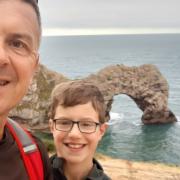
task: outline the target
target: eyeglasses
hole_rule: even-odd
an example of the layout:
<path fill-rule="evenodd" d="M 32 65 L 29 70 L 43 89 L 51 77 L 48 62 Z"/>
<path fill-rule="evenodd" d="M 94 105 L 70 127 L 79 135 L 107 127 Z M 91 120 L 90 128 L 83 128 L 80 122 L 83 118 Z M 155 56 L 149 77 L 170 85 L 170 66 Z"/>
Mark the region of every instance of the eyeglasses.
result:
<path fill-rule="evenodd" d="M 55 119 L 53 120 L 55 124 L 55 129 L 59 131 L 63 131 L 66 132 L 71 131 L 75 123 L 76 124 L 77 124 L 80 131 L 80 132 L 90 134 L 90 133 L 94 133 L 96 130 L 98 125 L 99 127 L 100 123 L 89 121 L 75 121 L 64 119 Z"/>

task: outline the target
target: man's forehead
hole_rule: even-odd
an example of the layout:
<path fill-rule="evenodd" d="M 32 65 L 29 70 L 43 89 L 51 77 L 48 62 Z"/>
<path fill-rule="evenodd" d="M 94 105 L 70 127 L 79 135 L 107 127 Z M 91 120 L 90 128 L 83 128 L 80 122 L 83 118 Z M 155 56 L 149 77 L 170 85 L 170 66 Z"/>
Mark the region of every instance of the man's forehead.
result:
<path fill-rule="evenodd" d="M 20 0 L 10 0 L 4 1 L 6 0 L 0 0 L 0 15 L 1 19 L 0 26 L 0 30 L 2 30 L 2 29 L 8 34 L 10 34 L 17 37 L 20 36 L 25 38 L 29 40 L 32 38 L 32 42 L 33 41 L 37 43 L 37 46 L 39 46 L 40 32 L 40 30 L 37 18 L 35 13 L 32 7 L 29 5 L 25 3 L 20 2 Z"/>

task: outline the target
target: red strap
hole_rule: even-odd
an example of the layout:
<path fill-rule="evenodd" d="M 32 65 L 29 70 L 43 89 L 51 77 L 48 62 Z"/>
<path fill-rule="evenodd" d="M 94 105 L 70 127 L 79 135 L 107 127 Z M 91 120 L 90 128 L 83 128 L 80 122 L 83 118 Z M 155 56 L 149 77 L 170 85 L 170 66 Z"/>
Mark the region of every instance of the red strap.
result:
<path fill-rule="evenodd" d="M 12 134 L 19 148 L 19 150 L 23 159 L 24 164 L 26 168 L 28 174 L 30 178 L 30 180 L 42 180 L 44 179 L 43 166 L 41 156 L 39 151 L 38 150 L 30 153 L 25 153 L 23 149 L 22 143 L 21 142 L 18 138 L 14 129 L 8 122 L 7 124 L 6 124 L 8 128 Z M 29 133 L 25 130 L 22 128 L 27 135 L 32 139 L 33 143 L 35 143 L 33 139 Z"/>

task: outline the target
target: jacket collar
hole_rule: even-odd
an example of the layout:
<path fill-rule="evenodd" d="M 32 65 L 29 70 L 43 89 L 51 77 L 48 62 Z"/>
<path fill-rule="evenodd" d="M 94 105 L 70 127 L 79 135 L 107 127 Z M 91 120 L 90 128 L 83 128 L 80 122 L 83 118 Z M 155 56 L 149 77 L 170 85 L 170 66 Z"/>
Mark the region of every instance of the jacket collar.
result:
<path fill-rule="evenodd" d="M 96 159 L 93 159 L 93 166 L 91 170 L 85 179 L 86 180 L 102 180 L 104 176 L 106 176 L 103 171 L 103 168 L 102 167 Z M 57 157 L 57 155 L 53 155 L 50 159 L 52 164 L 52 167 L 57 170 L 58 170 L 61 175 L 64 175 L 63 170 L 63 162 L 64 162 L 63 158 Z"/>

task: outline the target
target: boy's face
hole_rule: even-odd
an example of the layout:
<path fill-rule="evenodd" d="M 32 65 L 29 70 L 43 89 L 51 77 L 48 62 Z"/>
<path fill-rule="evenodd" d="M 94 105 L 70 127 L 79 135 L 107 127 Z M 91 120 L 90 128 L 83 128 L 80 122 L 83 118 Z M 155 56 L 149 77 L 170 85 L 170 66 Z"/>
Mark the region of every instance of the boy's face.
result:
<path fill-rule="evenodd" d="M 51 131 L 53 134 L 55 144 L 57 152 L 58 157 L 62 157 L 67 161 L 65 162 L 76 163 L 91 163 L 92 161 L 93 156 L 99 141 L 102 137 L 106 129 L 106 124 L 105 124 L 98 126 L 95 132 L 89 134 L 83 133 L 80 132 L 78 127 L 77 124 L 74 124 L 73 128 L 68 132 L 59 131 L 55 129 L 55 125 L 50 119 L 50 125 Z M 56 110 L 55 119 L 66 119 L 76 121 L 90 121 L 94 122 L 99 123 L 98 114 L 94 109 L 90 101 L 89 103 L 81 105 L 78 105 L 71 107 L 64 108 L 63 106 L 58 106 Z"/>

